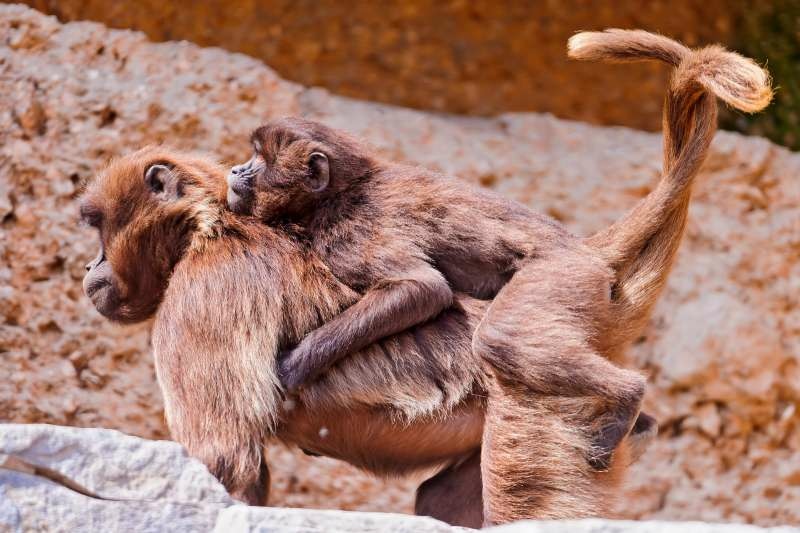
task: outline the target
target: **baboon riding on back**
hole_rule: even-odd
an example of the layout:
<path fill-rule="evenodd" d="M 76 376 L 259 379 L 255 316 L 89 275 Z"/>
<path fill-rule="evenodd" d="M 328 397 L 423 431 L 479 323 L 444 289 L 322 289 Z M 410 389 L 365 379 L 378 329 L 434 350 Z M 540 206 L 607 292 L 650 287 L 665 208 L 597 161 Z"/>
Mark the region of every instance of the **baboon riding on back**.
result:
<path fill-rule="evenodd" d="M 684 228 L 691 185 L 716 129 L 716 96 L 747 112 L 765 106 L 771 95 L 766 73 L 747 59 L 716 47 L 692 51 L 666 38 L 642 32 L 615 31 L 577 35 L 571 41 L 571 55 L 584 59 L 663 59 L 677 68 L 665 103 L 665 169 L 658 187 L 618 223 L 590 238 L 575 237 L 554 222 L 487 191 L 478 192 L 427 171 L 387 162 L 339 132 L 308 121 L 284 121 L 271 130 L 281 142 L 256 147 L 256 162 L 237 171 L 229 192 L 224 169 L 205 158 L 151 147 L 112 163 L 89 187 L 82 201 L 82 216 L 99 230 L 102 251 L 89 266 L 84 288 L 99 311 L 115 321 L 134 322 L 154 317 L 154 355 L 171 434 L 206 464 L 233 494 L 251 503 L 265 503 L 268 478 L 262 447 L 274 438 L 385 475 L 437 467 L 441 471 L 419 489 L 418 510 L 461 524 L 499 523 L 525 518 L 562 518 L 603 514 L 615 492 L 644 418 L 638 412 L 643 389 L 636 373 L 616 366 L 625 347 L 640 332 L 665 281 Z M 278 358 L 285 349 L 311 379 L 294 391 L 280 382 Z M 476 232 L 493 213 L 507 223 L 501 247 L 496 234 Z M 415 210 L 414 182 L 432 184 L 440 194 L 423 197 L 425 210 Z M 454 501 L 441 491 L 455 475 L 472 497 Z M 283 198 L 288 216 L 256 218 Z M 342 254 L 373 261 L 372 272 L 342 261 Z M 376 239 L 386 227 L 388 213 L 394 214 L 395 240 Z M 391 245 L 394 255 L 361 253 Z M 480 242 L 458 243 L 463 230 Z M 327 212 L 334 199 L 347 210 Z M 420 268 L 401 269 L 406 257 Z M 239 196 L 245 208 L 231 212 Z M 392 187 L 409 198 L 400 203 Z"/>

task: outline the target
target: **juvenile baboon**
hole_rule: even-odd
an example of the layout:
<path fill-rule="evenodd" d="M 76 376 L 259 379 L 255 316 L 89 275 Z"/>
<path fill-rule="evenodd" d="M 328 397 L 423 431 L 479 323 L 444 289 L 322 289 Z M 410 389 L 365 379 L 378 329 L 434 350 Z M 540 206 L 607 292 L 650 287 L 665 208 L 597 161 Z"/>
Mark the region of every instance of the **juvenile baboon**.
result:
<path fill-rule="evenodd" d="M 597 317 L 607 311 L 612 275 L 605 265 L 559 224 L 501 196 L 419 168 L 382 161 L 356 140 L 325 125 L 290 117 L 257 129 L 251 137 L 257 151 L 249 162 L 231 170 L 229 200 L 236 212 L 253 212 L 268 224 L 285 224 L 317 253 L 337 278 L 362 296 L 356 303 L 303 338 L 281 361 L 282 381 L 290 391 L 317 376 L 352 351 L 436 316 L 451 304 L 454 291 L 489 300 L 521 268 L 530 263 L 560 261 L 558 276 L 545 279 L 565 288 L 565 299 L 550 302 L 553 308 L 575 306 L 584 308 L 583 330 L 592 335 Z M 552 357 L 534 359 L 520 350 L 508 350 L 497 366 L 503 378 L 520 381 L 537 394 L 596 398 L 600 406 L 589 459 L 594 468 L 607 469 L 611 454 L 636 419 L 646 383 L 641 374 L 617 367 L 595 351 L 570 348 L 552 351 Z M 526 303 L 527 296 L 516 301 L 530 321 L 536 321 L 539 309 Z M 245 204 L 237 199 L 249 196 L 253 201 Z M 575 274 L 567 285 L 562 276 Z"/>
<path fill-rule="evenodd" d="M 625 307 L 637 285 L 652 283 L 660 288 L 671 263 L 670 247 L 678 244 L 684 218 L 668 216 L 684 202 L 682 196 L 665 196 L 664 187 L 687 186 L 704 156 L 716 118 L 701 109 L 703 123 L 691 131 L 697 105 L 715 108 L 714 97 L 706 93 L 702 83 L 707 80 L 724 98 L 728 82 L 763 84 L 743 89 L 768 91 L 765 74 L 752 62 L 714 47 L 694 53 L 674 41 L 643 32 L 612 32 L 598 35 L 582 34 L 573 38 L 573 55 L 585 54 L 664 58 L 678 67 L 666 114 L 687 114 L 672 126 L 671 157 L 676 157 L 684 143 L 695 143 L 682 160 L 667 160 L 665 180 L 633 213 L 589 242 L 569 234 L 561 225 L 508 199 L 421 168 L 386 161 L 347 134 L 318 123 L 296 118 L 282 119 L 258 128 L 250 137 L 255 151 L 248 163 L 234 167 L 229 176 L 229 203 L 236 212 L 254 214 L 269 224 L 287 223 L 312 247 L 339 280 L 360 294 L 362 299 L 302 339 L 281 362 L 282 380 L 290 391 L 317 376 L 352 351 L 427 320 L 449 306 L 455 290 L 477 298 L 492 298 L 511 280 L 485 319 L 474 344 L 505 380 L 519 381 L 534 393 L 596 398 L 602 408 L 592 443 L 590 463 L 598 469 L 606 468 L 613 450 L 635 422 L 644 390 L 644 378 L 635 372 L 619 368 L 609 361 L 645 321 L 658 290 L 646 290 L 645 301 Z M 673 235 L 672 240 L 654 252 L 652 235 Z M 653 265 L 646 258 L 664 253 Z M 652 212 L 653 205 L 662 207 L 663 212 Z M 736 78 L 741 73 L 759 78 Z"/>

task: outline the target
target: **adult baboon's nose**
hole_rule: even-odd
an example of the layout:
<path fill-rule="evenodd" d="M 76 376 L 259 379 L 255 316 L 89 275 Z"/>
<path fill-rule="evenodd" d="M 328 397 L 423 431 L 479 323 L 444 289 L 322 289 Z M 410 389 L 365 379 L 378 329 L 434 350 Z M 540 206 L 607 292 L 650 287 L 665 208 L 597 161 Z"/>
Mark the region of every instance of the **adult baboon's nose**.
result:
<path fill-rule="evenodd" d="M 237 165 L 231 168 L 231 173 L 235 175 L 238 175 L 248 168 L 249 164 L 249 162 L 243 164 Z"/>
<path fill-rule="evenodd" d="M 100 263 L 105 260 L 104 251 L 101 249 L 96 257 L 84 266 L 87 272 L 88 272 L 95 268 Z"/>

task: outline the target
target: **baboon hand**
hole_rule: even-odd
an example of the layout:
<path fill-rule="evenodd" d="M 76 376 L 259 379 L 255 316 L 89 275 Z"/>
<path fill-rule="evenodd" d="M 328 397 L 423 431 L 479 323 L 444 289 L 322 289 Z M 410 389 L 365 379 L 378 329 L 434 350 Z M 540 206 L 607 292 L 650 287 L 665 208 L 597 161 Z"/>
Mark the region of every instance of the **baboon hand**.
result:
<path fill-rule="evenodd" d="M 308 362 L 312 356 L 305 343 L 300 343 L 297 347 L 280 352 L 278 363 L 278 376 L 282 385 L 287 392 L 295 392 L 313 378 L 311 374 L 313 366 L 308 364 Z"/>

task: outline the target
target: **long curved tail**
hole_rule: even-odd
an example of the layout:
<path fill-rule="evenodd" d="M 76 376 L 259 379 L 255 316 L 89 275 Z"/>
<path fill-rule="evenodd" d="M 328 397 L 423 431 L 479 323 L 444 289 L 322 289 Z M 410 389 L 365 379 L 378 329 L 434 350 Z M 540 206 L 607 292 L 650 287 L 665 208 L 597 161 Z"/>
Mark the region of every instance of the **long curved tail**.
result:
<path fill-rule="evenodd" d="M 629 212 L 608 228 L 586 239 L 586 243 L 598 253 L 615 272 L 616 278 L 612 297 L 614 326 L 604 344 L 605 351 L 612 357 L 639 335 L 664 284 L 676 254 L 685 226 L 692 183 L 706 157 L 716 129 L 717 97 L 739 110 L 753 112 L 763 109 L 772 99 L 769 74 L 753 61 L 718 46 L 692 50 L 669 38 L 639 30 L 610 29 L 603 32 L 585 32 L 574 35 L 568 45 L 569 56 L 576 59 L 624 62 L 657 59 L 675 67 L 665 101 L 663 118 L 664 138 L 663 176 L 655 189 Z"/>

